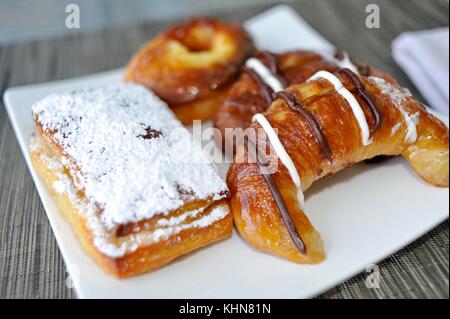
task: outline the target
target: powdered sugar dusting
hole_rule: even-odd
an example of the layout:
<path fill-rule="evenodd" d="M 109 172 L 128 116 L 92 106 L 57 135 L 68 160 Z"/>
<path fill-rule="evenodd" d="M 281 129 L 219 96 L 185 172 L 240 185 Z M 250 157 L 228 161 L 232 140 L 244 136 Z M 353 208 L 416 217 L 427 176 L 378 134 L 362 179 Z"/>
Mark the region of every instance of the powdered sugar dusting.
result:
<path fill-rule="evenodd" d="M 54 132 L 54 138 L 62 147 L 66 155 L 68 167 L 78 187 L 83 189 L 87 197 L 101 207 L 102 211 L 101 217 L 102 223 L 111 229 L 118 225 L 150 218 L 158 214 L 166 214 L 184 205 L 186 193 L 193 199 L 222 198 L 226 190 L 226 186 L 188 132 L 173 115 L 164 103 L 151 92 L 137 84 L 122 84 L 103 88 L 86 89 L 59 95 L 50 95 L 32 106 L 35 118 L 46 132 Z M 63 186 L 56 184 L 58 190 Z"/>
<path fill-rule="evenodd" d="M 414 143 L 417 139 L 417 131 L 416 126 L 419 120 L 420 113 L 418 112 L 411 114 L 402 106 L 405 100 L 412 97 L 412 96 L 409 90 L 401 88 L 390 83 L 381 78 L 374 76 L 368 78 L 370 78 L 380 89 L 382 93 L 388 95 L 391 100 L 395 105 L 401 113 L 404 119 L 407 130 L 405 137 L 405 142 L 410 143 Z M 393 131 L 396 126 L 394 126 Z"/>

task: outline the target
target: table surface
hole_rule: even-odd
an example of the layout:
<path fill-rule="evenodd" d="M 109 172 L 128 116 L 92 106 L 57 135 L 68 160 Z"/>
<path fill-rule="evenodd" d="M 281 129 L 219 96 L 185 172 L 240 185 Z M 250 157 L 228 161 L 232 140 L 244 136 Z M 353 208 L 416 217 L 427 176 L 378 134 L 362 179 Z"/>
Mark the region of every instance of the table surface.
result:
<path fill-rule="evenodd" d="M 30 175 L 27 168 L 1 100 L 0 105 L 0 298 L 76 298 L 76 293 L 71 287 L 63 260 Z M 390 43 L 400 32 L 448 26 L 449 20 L 449 3 L 444 0 L 429 1 L 417 0 L 408 1 L 376 0 L 305 0 L 288 3 L 317 30 L 340 49 L 345 49 L 355 58 L 369 63 L 392 74 L 418 98 L 423 99 L 409 80 L 392 59 L 390 52 Z M 27 43 L 0 47 L 0 95 L 9 87 L 63 79 L 109 70 L 123 66 L 139 46 L 161 30 L 175 22 L 167 21 L 162 23 L 143 23 L 118 29 L 109 29 L 98 32 L 84 33 Z M 367 273 L 362 273 L 323 294 L 318 298 L 449 298 L 449 227 L 448 220 L 405 248 L 378 264 L 381 276 L 380 287 L 376 289 L 366 287 Z M 211 12 L 211 15 L 235 21 L 243 21 L 271 7 L 264 5 L 231 12 Z M 364 24 L 367 14 L 364 9 L 371 3 L 379 4 L 381 22 L 380 29 L 367 29 Z"/>

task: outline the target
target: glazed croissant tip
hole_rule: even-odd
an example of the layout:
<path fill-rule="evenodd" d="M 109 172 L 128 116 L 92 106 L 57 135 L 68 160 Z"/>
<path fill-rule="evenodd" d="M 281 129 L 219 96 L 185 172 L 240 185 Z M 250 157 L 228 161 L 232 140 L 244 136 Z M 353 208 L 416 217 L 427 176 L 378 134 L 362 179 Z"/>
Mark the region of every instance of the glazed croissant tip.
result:
<path fill-rule="evenodd" d="M 410 164 L 414 170 L 424 181 L 437 187 L 449 188 L 449 150 L 436 149 L 426 150 L 417 150 L 410 153 L 407 157 Z"/>

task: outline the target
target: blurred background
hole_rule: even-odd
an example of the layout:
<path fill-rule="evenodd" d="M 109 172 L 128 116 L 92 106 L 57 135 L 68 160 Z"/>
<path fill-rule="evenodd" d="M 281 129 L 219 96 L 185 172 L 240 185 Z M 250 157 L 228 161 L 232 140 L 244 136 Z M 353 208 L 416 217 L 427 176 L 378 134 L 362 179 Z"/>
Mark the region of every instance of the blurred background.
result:
<path fill-rule="evenodd" d="M 198 15 L 204 15 L 222 11 L 229 11 L 235 9 L 242 9 L 246 7 L 261 4 L 291 3 L 295 1 L 253 0 L 234 0 L 230 1 L 220 0 L 133 0 L 129 1 L 119 0 L 37 0 L 0 0 L 0 45 L 42 38 L 62 35 L 79 31 L 88 32 L 96 31 L 107 27 L 114 28 L 130 24 L 145 21 L 155 22 L 175 19 L 187 16 Z M 64 24 L 67 14 L 65 10 L 66 6 L 71 3 L 78 4 L 82 13 L 80 17 L 80 29 L 67 29 Z"/>
<path fill-rule="evenodd" d="M 77 41 L 88 44 L 90 50 L 96 54 L 104 50 L 101 43 L 94 39 L 96 33 L 102 41 L 108 39 L 107 34 L 122 33 L 123 39 L 117 49 L 130 51 L 127 55 L 120 55 L 127 58 L 141 44 L 166 27 L 189 16 L 199 16 L 210 15 L 242 22 L 257 13 L 281 3 L 292 6 L 312 27 L 316 29 L 340 50 L 347 50 L 355 59 L 360 59 L 393 74 L 398 73 L 400 67 L 410 79 L 403 79 L 400 72 L 400 82 L 409 87 L 415 86 L 423 96 L 426 103 L 448 115 L 449 58 L 448 31 L 448 0 L 286 0 L 282 1 L 268 0 L 126 0 L 0 0 L 0 54 L 2 48 L 16 46 L 26 42 L 44 46 L 47 41 L 53 38 L 66 39 L 65 48 L 68 44 L 76 49 L 82 48 Z M 379 8 L 381 28 L 368 28 L 366 24 L 369 6 L 374 4 Z M 76 4 L 79 9 L 79 28 L 68 28 L 65 22 L 69 14 L 66 10 L 69 4 Z M 78 68 L 82 74 L 94 71 L 87 59 Z M 62 47 L 54 55 L 65 54 Z M 79 74 L 74 72 L 65 76 L 71 77 Z M 369 42 L 377 41 L 380 45 L 376 46 Z M 55 64 L 58 71 L 62 68 Z M 124 58 L 120 64 L 126 64 Z M 103 70 L 106 66 L 95 69 Z M 58 45 L 53 41 L 52 46 Z"/>

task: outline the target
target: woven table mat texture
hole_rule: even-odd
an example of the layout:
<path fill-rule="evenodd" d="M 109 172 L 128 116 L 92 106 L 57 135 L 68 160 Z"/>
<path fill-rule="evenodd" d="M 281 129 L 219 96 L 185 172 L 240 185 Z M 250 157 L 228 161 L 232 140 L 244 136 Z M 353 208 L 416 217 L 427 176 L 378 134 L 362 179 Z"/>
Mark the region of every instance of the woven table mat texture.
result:
<path fill-rule="evenodd" d="M 64 263 L 42 205 L 16 140 L 2 101 L 0 107 L 0 298 L 76 298 L 76 293 L 71 287 Z M 409 80 L 393 60 L 390 53 L 390 43 L 400 32 L 448 26 L 448 1 L 442 0 L 381 1 L 341 0 L 304 0 L 287 3 L 318 31 L 339 49 L 348 51 L 355 59 L 359 59 L 392 74 L 417 97 L 423 101 L 420 95 Z M 174 21 L 139 23 L 141 24 L 89 33 L 79 33 L 68 36 L 0 47 L 0 89 L 1 95 L 9 87 L 70 78 L 113 69 L 124 66 L 135 51 L 155 34 L 174 23 Z M 367 273 L 362 273 L 317 297 L 320 298 L 449 298 L 449 225 L 447 220 L 426 235 L 390 257 L 379 263 L 381 277 L 380 288 L 368 289 L 366 285 Z M 211 12 L 212 16 L 242 22 L 274 5 L 264 5 L 245 7 L 232 12 Z M 379 4 L 381 12 L 381 28 L 375 31 L 364 27 L 364 22 L 367 15 L 364 8 L 371 3 Z"/>

